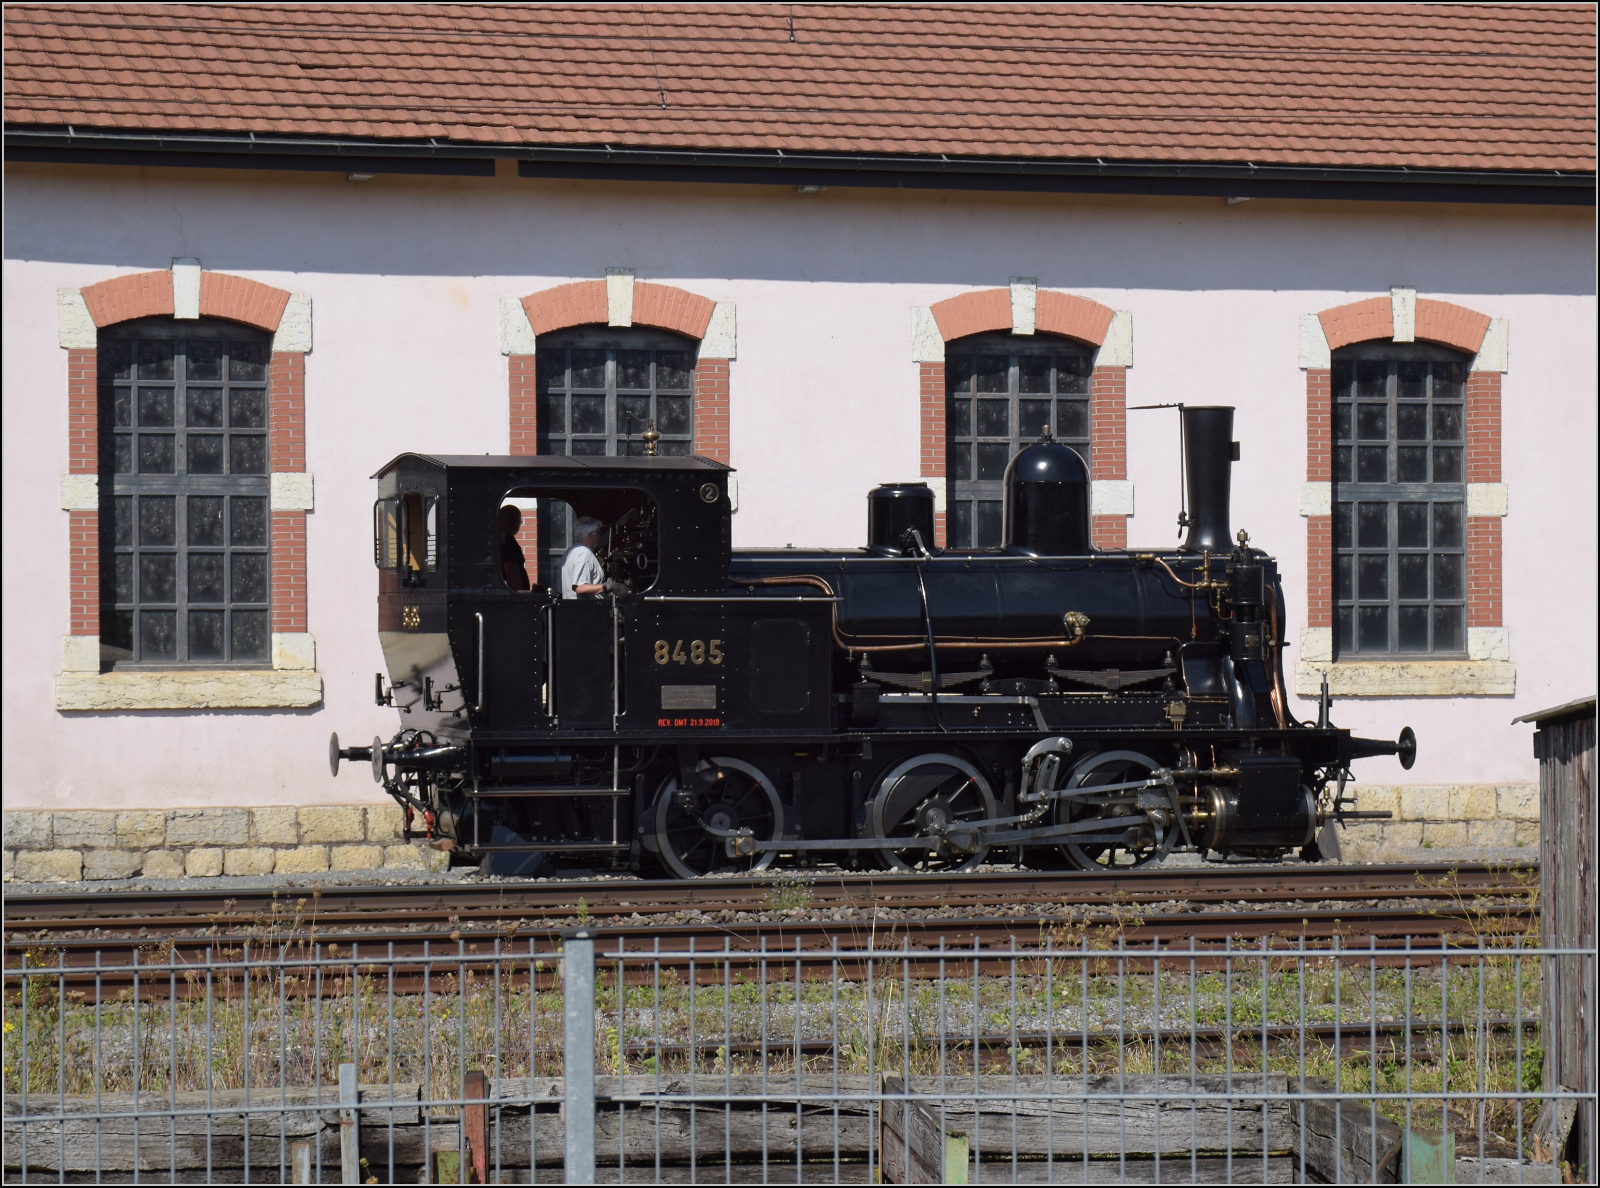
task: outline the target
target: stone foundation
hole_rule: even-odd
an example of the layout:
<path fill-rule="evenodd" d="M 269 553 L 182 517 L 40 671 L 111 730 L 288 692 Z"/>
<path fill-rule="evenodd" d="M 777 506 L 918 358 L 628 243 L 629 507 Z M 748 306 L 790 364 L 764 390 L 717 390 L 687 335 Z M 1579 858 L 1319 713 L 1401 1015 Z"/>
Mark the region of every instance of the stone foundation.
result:
<path fill-rule="evenodd" d="M 1538 783 L 1529 784 L 1412 786 L 1350 785 L 1345 794 L 1355 796 L 1358 811 L 1388 811 L 1394 814 L 1390 821 L 1353 824 L 1339 833 L 1339 840 L 1345 861 L 1402 862 L 1432 862 L 1441 858 L 1500 859 L 1514 858 L 1537 862 L 1540 832 Z"/>
<path fill-rule="evenodd" d="M 438 870 L 448 865 L 448 855 L 402 838 L 403 812 L 396 804 L 338 806 L 237 808 L 184 808 L 161 810 L 16 811 L 4 813 L 4 881 L 34 882 L 123 879 L 139 876 L 164 879 L 226 875 L 246 876 L 354 871 Z"/>

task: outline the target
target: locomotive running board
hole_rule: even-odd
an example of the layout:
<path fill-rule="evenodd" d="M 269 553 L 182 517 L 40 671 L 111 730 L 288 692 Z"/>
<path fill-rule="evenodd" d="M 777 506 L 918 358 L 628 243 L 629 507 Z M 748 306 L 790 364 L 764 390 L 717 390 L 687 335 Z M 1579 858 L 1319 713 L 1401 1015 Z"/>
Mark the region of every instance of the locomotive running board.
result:
<path fill-rule="evenodd" d="M 1002 695 L 964 695 L 960 694 L 952 695 L 938 694 L 937 706 L 956 705 L 1025 705 L 1031 708 L 1037 729 L 1048 732 L 1051 728 L 1044 718 L 1038 700 L 1030 696 Z M 932 704 L 934 696 L 928 693 L 909 693 L 885 693 L 879 695 L 879 702 L 894 705 L 917 704 Z"/>

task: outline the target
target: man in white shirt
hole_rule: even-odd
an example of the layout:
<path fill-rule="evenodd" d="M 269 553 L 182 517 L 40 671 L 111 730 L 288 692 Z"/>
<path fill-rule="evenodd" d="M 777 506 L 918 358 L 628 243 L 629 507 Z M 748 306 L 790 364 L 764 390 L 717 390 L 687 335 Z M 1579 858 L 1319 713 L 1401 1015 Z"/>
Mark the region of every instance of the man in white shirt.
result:
<path fill-rule="evenodd" d="M 582 596 L 602 593 L 616 584 L 607 580 L 594 551 L 604 524 L 596 518 L 585 516 L 577 519 L 574 525 L 574 543 L 565 553 L 561 564 L 560 579 L 563 598 L 572 599 Z"/>

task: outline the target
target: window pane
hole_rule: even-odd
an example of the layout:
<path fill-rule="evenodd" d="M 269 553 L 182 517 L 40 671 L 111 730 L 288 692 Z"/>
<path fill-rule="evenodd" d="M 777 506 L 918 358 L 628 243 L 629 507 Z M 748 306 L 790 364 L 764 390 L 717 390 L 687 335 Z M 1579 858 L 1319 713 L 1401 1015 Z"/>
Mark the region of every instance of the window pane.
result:
<path fill-rule="evenodd" d="M 1399 503 L 1398 508 L 1398 545 L 1403 548 L 1426 548 L 1428 544 L 1428 503 Z"/>
<path fill-rule="evenodd" d="M 231 389 L 229 395 L 229 427 L 235 429 L 266 428 L 265 394 L 263 389 Z"/>
<path fill-rule="evenodd" d="M 1360 558 L 1359 589 L 1359 600 L 1369 601 L 1389 598 L 1389 584 L 1388 580 L 1389 558 L 1387 554 L 1363 554 Z"/>
<path fill-rule="evenodd" d="M 1019 356 L 1019 391 L 1023 393 L 1050 393 L 1051 360 L 1048 356 Z"/>
<path fill-rule="evenodd" d="M 646 350 L 619 351 L 617 355 L 617 378 L 616 385 L 618 389 L 650 390 L 650 352 Z"/>
<path fill-rule="evenodd" d="M 232 656 L 235 661 L 267 659 L 269 635 L 267 613 L 263 611 L 234 611 L 231 616 Z"/>
<path fill-rule="evenodd" d="M 140 642 L 141 659 L 150 661 L 171 660 L 176 659 L 176 611 L 142 611 L 139 616 Z"/>
<path fill-rule="evenodd" d="M 573 456 L 605 456 L 607 442 L 603 439 L 574 439 L 569 444 L 569 453 Z"/>
<path fill-rule="evenodd" d="M 948 434 L 958 437 L 970 437 L 972 424 L 971 415 L 971 400 L 964 398 L 949 400 L 947 411 L 948 422 L 947 427 Z"/>
<path fill-rule="evenodd" d="M 232 601 L 238 602 L 261 603 L 267 601 L 267 558 L 264 554 L 236 553 L 232 556 L 230 592 Z"/>
<path fill-rule="evenodd" d="M 113 469 L 115 474 L 133 474 L 133 443 L 131 435 L 118 435 L 114 438 L 113 449 Z"/>
<path fill-rule="evenodd" d="M 1457 503 L 1434 503 L 1433 508 L 1433 547 L 1438 548 L 1459 548 L 1462 543 L 1461 505 Z"/>
<path fill-rule="evenodd" d="M 1435 399 L 1460 399 L 1462 394 L 1461 390 L 1465 372 L 1464 365 L 1459 362 L 1434 362 L 1433 367 L 1433 395 Z"/>
<path fill-rule="evenodd" d="M 1462 407 L 1458 405 L 1435 405 L 1433 409 L 1433 436 L 1435 441 L 1462 441 Z"/>
<path fill-rule="evenodd" d="M 1351 519 L 1351 503 L 1340 503 L 1335 506 L 1334 523 L 1334 543 L 1336 548 L 1349 548 L 1352 544 Z"/>
<path fill-rule="evenodd" d="M 1336 557 L 1336 599 L 1348 601 L 1354 599 L 1353 557 L 1348 554 L 1343 554 Z"/>
<path fill-rule="evenodd" d="M 947 359 L 948 377 L 952 391 L 970 392 L 975 363 L 974 357 L 969 355 L 959 355 Z"/>
<path fill-rule="evenodd" d="M 222 417 L 222 395 L 220 389 L 188 388 L 185 395 L 186 409 L 186 425 L 192 428 L 221 428 L 223 424 Z"/>
<path fill-rule="evenodd" d="M 1331 375 L 1331 380 L 1333 392 L 1336 397 L 1346 397 L 1350 395 L 1349 389 L 1353 381 L 1354 371 L 1352 363 L 1347 360 L 1340 360 L 1332 362 Z"/>
<path fill-rule="evenodd" d="M 660 432 L 668 434 L 689 434 L 691 429 L 690 398 L 682 396 L 670 397 L 662 396 L 657 398 L 657 427 Z"/>
<path fill-rule="evenodd" d="M 1057 423 L 1054 434 L 1058 439 L 1083 440 L 1090 437 L 1088 402 L 1079 400 L 1057 400 Z"/>
<path fill-rule="evenodd" d="M 1362 606 L 1358 610 L 1359 633 L 1359 646 L 1362 651 L 1384 651 L 1388 649 L 1388 616 L 1389 610 L 1388 606 L 1372 607 Z"/>
<path fill-rule="evenodd" d="M 265 546 L 267 542 L 267 502 L 264 498 L 234 496 L 230 501 L 231 522 L 229 543 L 234 546 L 255 547 Z"/>
<path fill-rule="evenodd" d="M 1402 483 L 1421 482 L 1428 482 L 1428 447 L 1400 447 L 1397 451 L 1397 481 Z"/>
<path fill-rule="evenodd" d="M 951 519 L 950 524 L 951 546 L 955 548 L 970 548 L 972 537 L 972 504 L 964 500 L 951 504 Z"/>
<path fill-rule="evenodd" d="M 688 353 L 681 351 L 661 351 L 657 353 L 656 377 L 658 390 L 686 391 L 690 386 L 691 369 Z"/>
<path fill-rule="evenodd" d="M 234 475 L 267 473 L 266 456 L 266 438 L 262 435 L 246 435 L 232 434 L 229 438 L 230 472 Z"/>
<path fill-rule="evenodd" d="M 1463 609 L 1459 606 L 1440 606 L 1433 609 L 1433 623 L 1434 631 L 1433 646 L 1435 651 L 1464 651 L 1462 624 L 1463 620 Z"/>
<path fill-rule="evenodd" d="M 1419 607 L 1405 606 L 1398 609 L 1398 621 L 1399 651 L 1428 651 L 1428 630 L 1429 612 L 1427 607 Z"/>
<path fill-rule="evenodd" d="M 190 496 L 187 501 L 187 538 L 190 545 L 206 545 L 219 546 L 223 544 L 223 499 L 219 496 Z"/>
<path fill-rule="evenodd" d="M 1355 372 L 1355 394 L 1359 397 L 1383 397 L 1387 395 L 1386 382 L 1388 367 L 1384 361 L 1357 361 Z"/>
<path fill-rule="evenodd" d="M 1353 449 L 1347 445 L 1336 448 L 1334 461 L 1335 465 L 1334 475 L 1335 481 L 1348 482 L 1353 481 Z"/>
<path fill-rule="evenodd" d="M 1051 402 L 1047 400 L 1019 400 L 1019 414 L 1018 435 L 1025 440 L 1031 440 L 1039 437 L 1046 428 L 1054 429 L 1051 422 Z"/>
<path fill-rule="evenodd" d="M 139 601 L 143 603 L 172 603 L 177 602 L 176 555 L 167 553 L 144 553 L 140 555 L 139 576 Z"/>
<path fill-rule="evenodd" d="M 690 456 L 692 443 L 686 439 L 669 440 L 659 442 L 659 451 L 662 456 L 674 456 L 685 457 Z"/>
<path fill-rule="evenodd" d="M 126 547 L 134 544 L 134 500 L 132 496 L 116 496 L 113 501 L 113 536 L 115 545 Z"/>
<path fill-rule="evenodd" d="M 980 443 L 976 445 L 977 457 L 977 479 L 983 481 L 1003 479 L 1005 470 L 1010 458 L 1010 445 L 1005 443 Z M 980 528 L 982 523 L 982 514 L 980 510 Z"/>
<path fill-rule="evenodd" d="M 175 460 L 175 444 L 173 435 L 140 434 L 138 439 L 139 461 L 139 474 L 173 474 Z"/>
<path fill-rule="evenodd" d="M 573 396 L 571 400 L 571 432 L 576 433 L 599 434 L 606 432 L 606 396 Z"/>
<path fill-rule="evenodd" d="M 229 378 L 235 381 L 261 381 L 266 379 L 266 344 L 259 342 L 229 342 L 230 365 Z"/>
<path fill-rule="evenodd" d="M 189 603 L 221 603 L 226 601 L 224 577 L 224 558 L 222 554 L 210 553 L 190 553 L 188 557 L 188 599 Z"/>
<path fill-rule="evenodd" d="M 977 403 L 977 437 L 1010 437 L 1010 401 L 980 400 Z"/>
<path fill-rule="evenodd" d="M 1087 395 L 1090 371 L 1089 360 L 1086 356 L 1058 356 L 1056 360 L 1057 368 L 1057 394 Z"/>
<path fill-rule="evenodd" d="M 538 409 L 538 428 L 541 433 L 563 435 L 567 432 L 567 420 L 566 416 L 567 398 L 563 395 L 544 395 L 539 398 Z"/>
<path fill-rule="evenodd" d="M 617 400 L 617 431 L 625 436 L 631 434 L 637 436 L 644 431 L 650 418 L 650 398 L 646 396 L 620 396 Z"/>
<path fill-rule="evenodd" d="M 1347 441 L 1351 440 L 1353 407 L 1347 403 L 1336 404 L 1334 416 L 1335 438 L 1339 441 Z"/>
<path fill-rule="evenodd" d="M 566 373 L 567 351 L 561 348 L 539 349 L 537 356 L 538 385 L 542 391 L 550 388 L 564 388 L 566 384 Z"/>
<path fill-rule="evenodd" d="M 1335 624 L 1336 640 L 1336 648 L 1341 652 L 1351 651 L 1354 647 L 1353 618 L 1353 610 L 1349 605 L 1336 608 L 1336 620 Z"/>
<path fill-rule="evenodd" d="M 120 387 L 114 390 L 113 397 L 113 422 L 115 427 L 132 427 L 132 392 L 130 388 Z"/>
<path fill-rule="evenodd" d="M 572 388 L 601 389 L 605 387 L 605 377 L 606 351 L 602 349 L 574 349 L 571 353 L 571 384 Z"/>
<path fill-rule="evenodd" d="M 189 659 L 199 661 L 224 660 L 224 632 L 225 612 L 218 610 L 208 611 L 191 611 L 188 616 L 189 628 Z"/>
<path fill-rule="evenodd" d="M 174 343 L 170 341 L 144 340 L 137 343 L 137 378 L 148 380 L 170 380 L 174 378 Z"/>
<path fill-rule="evenodd" d="M 141 427 L 171 427 L 174 423 L 174 390 L 170 388 L 143 388 L 139 389 L 138 406 L 139 423 Z"/>
<path fill-rule="evenodd" d="M 975 546 L 983 548 L 997 547 L 1001 544 L 1002 536 L 1003 503 L 996 501 L 979 501 L 976 506 L 975 527 Z"/>
<path fill-rule="evenodd" d="M 1363 502 L 1359 506 L 1358 544 L 1363 547 L 1379 548 L 1388 546 L 1388 503 Z"/>
<path fill-rule="evenodd" d="M 104 342 L 100 345 L 98 363 L 102 374 L 111 378 L 125 380 L 131 378 L 132 343 L 125 341 Z"/>
<path fill-rule="evenodd" d="M 114 610 L 107 616 L 102 618 L 102 646 L 124 653 L 127 658 L 131 658 L 133 643 L 133 630 L 134 612 L 130 610 Z"/>
<path fill-rule="evenodd" d="M 1434 482 L 1462 482 L 1462 451 L 1460 447 L 1434 447 Z"/>
<path fill-rule="evenodd" d="M 950 468 L 950 477 L 958 481 L 964 481 L 972 479 L 971 451 L 973 446 L 965 442 L 950 445 L 948 451 L 948 460 Z"/>
<path fill-rule="evenodd" d="M 221 435 L 203 434 L 192 434 L 187 437 L 188 472 L 192 474 L 223 474 L 223 439 Z"/>
<path fill-rule="evenodd" d="M 1424 554 L 1401 554 L 1398 560 L 1399 597 L 1405 599 L 1424 600 L 1428 598 L 1428 556 Z"/>
<path fill-rule="evenodd" d="M 1388 447 L 1359 446 L 1357 450 L 1358 471 L 1356 480 L 1360 482 L 1383 483 L 1388 481 Z"/>
<path fill-rule="evenodd" d="M 1362 404 L 1357 406 L 1357 422 L 1358 438 L 1362 440 L 1386 440 L 1388 436 L 1387 406 L 1379 404 Z"/>
<path fill-rule="evenodd" d="M 223 344 L 219 341 L 211 340 L 191 340 L 185 346 L 186 366 L 186 379 L 190 381 L 220 381 L 222 377 Z"/>
<path fill-rule="evenodd" d="M 1397 396 L 1402 399 L 1415 399 L 1426 398 L 1426 384 L 1429 368 L 1428 362 L 1404 361 L 1398 363 L 1396 368 L 1397 382 Z"/>
<path fill-rule="evenodd" d="M 1463 597 L 1463 555 L 1458 553 L 1440 553 L 1433 556 L 1434 597 L 1438 599 L 1457 599 Z"/>
<path fill-rule="evenodd" d="M 128 553 L 115 554 L 114 565 L 114 601 L 120 603 L 131 603 L 135 601 L 133 570 L 133 555 Z"/>
<path fill-rule="evenodd" d="M 1427 439 L 1427 406 L 1420 404 L 1404 404 L 1397 407 L 1397 435 L 1400 440 L 1415 440 L 1419 441 Z"/>
<path fill-rule="evenodd" d="M 174 497 L 145 496 L 139 499 L 139 544 L 149 546 L 169 546 L 175 544 L 175 501 Z"/>
<path fill-rule="evenodd" d="M 1007 356 L 986 355 L 976 357 L 977 392 L 1002 393 L 1009 391 L 1009 360 Z"/>

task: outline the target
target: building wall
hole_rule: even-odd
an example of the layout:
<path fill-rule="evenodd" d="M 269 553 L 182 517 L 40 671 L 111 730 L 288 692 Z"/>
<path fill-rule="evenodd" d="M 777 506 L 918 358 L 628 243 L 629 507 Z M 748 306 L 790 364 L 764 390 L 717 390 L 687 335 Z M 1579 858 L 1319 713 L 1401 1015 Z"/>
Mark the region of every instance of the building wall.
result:
<path fill-rule="evenodd" d="M 1022 276 L 1133 315 L 1133 364 L 1126 376 L 1129 405 L 1176 401 L 1239 405 L 1233 519 L 1282 564 L 1293 640 L 1304 621 L 1306 405 L 1298 352 L 1300 316 L 1405 286 L 1510 321 L 1510 366 L 1504 377 L 1505 613 L 1518 680 L 1515 697 L 1340 701 L 1334 720 L 1361 733 L 1392 737 L 1403 723 L 1417 729 L 1421 757 L 1409 774 L 1387 759 L 1364 762 L 1357 778 L 1381 786 L 1515 784 L 1537 778 L 1526 729 L 1507 725 L 1518 714 L 1592 691 L 1595 679 L 1595 321 L 1592 219 L 1586 210 L 962 194 L 584 183 L 384 177 L 357 184 L 336 175 L 9 166 L 4 308 L 4 774 L 8 810 L 341 803 L 382 798 L 358 771 L 331 780 L 325 758 L 328 731 L 359 741 L 394 730 L 394 714 L 371 705 L 371 674 L 381 666 L 373 619 L 369 474 L 400 451 L 507 452 L 508 360 L 500 352 L 500 298 L 601 276 L 608 265 L 737 306 L 729 449 L 740 480 L 735 545 L 857 545 L 865 534 L 864 495 L 876 483 L 919 476 L 919 365 L 913 360 L 910 309 Z M 68 622 L 68 513 L 61 510 L 59 477 L 67 471 L 67 353 L 56 345 L 56 290 L 166 266 L 177 256 L 313 298 L 314 347 L 306 359 L 307 468 L 315 478 L 315 510 L 307 517 L 308 617 L 325 697 L 318 709 L 60 713 L 52 692 Z M 1128 413 L 1128 476 L 1136 490 L 1130 545 L 1176 542 L 1178 436 L 1173 412 Z"/>

